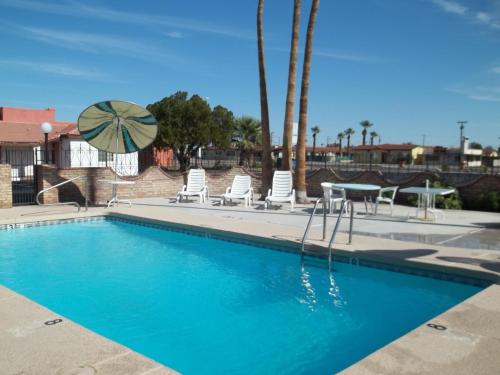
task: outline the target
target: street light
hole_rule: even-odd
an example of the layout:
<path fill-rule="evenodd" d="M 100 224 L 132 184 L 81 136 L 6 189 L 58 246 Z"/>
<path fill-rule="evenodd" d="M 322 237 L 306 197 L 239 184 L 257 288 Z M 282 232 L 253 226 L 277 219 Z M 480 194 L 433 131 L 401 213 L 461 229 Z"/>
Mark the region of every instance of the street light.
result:
<path fill-rule="evenodd" d="M 45 164 L 48 164 L 48 135 L 52 130 L 52 125 L 48 122 L 43 122 L 40 127 L 41 132 L 44 134 L 45 148 Z"/>

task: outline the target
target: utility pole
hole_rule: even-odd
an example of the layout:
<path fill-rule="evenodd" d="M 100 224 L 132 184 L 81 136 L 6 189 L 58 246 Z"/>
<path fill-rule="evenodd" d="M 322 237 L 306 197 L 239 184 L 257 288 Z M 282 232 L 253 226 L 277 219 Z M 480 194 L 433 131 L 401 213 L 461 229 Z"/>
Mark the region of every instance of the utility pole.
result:
<path fill-rule="evenodd" d="M 464 125 L 468 123 L 468 121 L 457 121 L 458 126 L 459 124 L 460 134 L 460 142 L 459 146 L 461 149 L 463 140 L 463 135 Z"/>
<path fill-rule="evenodd" d="M 423 150 L 422 157 L 422 165 L 424 165 L 426 164 L 426 160 L 425 156 L 426 152 L 425 147 L 426 134 L 422 134 L 422 146 Z"/>
<path fill-rule="evenodd" d="M 460 167 L 462 167 L 463 157 L 463 145 L 464 137 L 463 133 L 464 129 L 464 125 L 468 122 L 463 120 L 461 121 L 457 121 L 457 123 L 459 126 L 460 131 L 459 154 L 459 159 Z"/>

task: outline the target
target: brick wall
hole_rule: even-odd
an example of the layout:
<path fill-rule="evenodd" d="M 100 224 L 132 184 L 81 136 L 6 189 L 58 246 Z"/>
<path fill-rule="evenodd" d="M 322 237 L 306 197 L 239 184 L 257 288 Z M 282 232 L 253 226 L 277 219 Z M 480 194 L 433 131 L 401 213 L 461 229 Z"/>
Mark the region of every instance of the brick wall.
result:
<path fill-rule="evenodd" d="M 11 171 L 11 166 L 7 164 L 0 164 L 0 208 L 12 208 L 12 192 Z"/>
<path fill-rule="evenodd" d="M 85 194 L 85 181 L 88 181 L 88 197 L 90 202 L 94 204 L 102 204 L 112 197 L 112 187 L 108 184 L 101 184 L 97 180 L 114 179 L 114 172 L 109 168 L 83 168 L 59 169 L 51 165 L 37 166 L 38 191 L 79 176 L 86 177 L 71 182 L 45 193 L 41 200 L 44 203 L 51 203 L 73 201 L 83 203 Z M 135 182 L 130 185 L 118 185 L 118 196 L 125 199 L 130 198 L 161 197 L 170 198 L 175 197 L 177 192 L 181 190 L 184 183 L 184 176 L 180 173 L 175 174 L 167 173 L 159 167 L 150 167 L 140 175 L 135 177 L 119 178 L 121 180 Z M 261 182 L 260 177 L 246 171 L 242 168 L 233 168 L 225 171 L 207 171 L 207 182 L 211 195 L 218 195 L 225 192 L 226 187 L 230 186 L 235 175 L 240 174 L 248 174 L 252 176 L 253 185 L 257 192 L 260 188 Z"/>
<path fill-rule="evenodd" d="M 322 195 L 321 182 L 353 183 L 367 183 L 379 185 L 383 187 L 392 186 L 399 186 L 400 189 L 412 186 L 425 186 L 426 179 L 434 180 L 437 179 L 447 181 L 447 176 L 441 176 L 435 173 L 429 172 L 413 173 L 403 177 L 403 179 L 396 180 L 393 175 L 389 178 L 379 171 L 367 171 L 361 172 L 348 178 L 342 178 L 333 170 L 329 168 L 324 168 L 312 172 L 307 178 L 307 188 L 308 196 L 313 197 L 319 197 Z M 449 184 L 456 187 L 464 201 L 472 201 L 480 195 L 486 193 L 494 191 L 500 191 L 500 176 L 488 175 L 481 175 L 476 178 L 466 180 L 461 184 Z M 405 204 L 407 199 L 407 194 L 398 194 L 395 201 Z M 354 198 L 362 198 L 365 192 L 350 192 L 349 195 Z"/>
<path fill-rule="evenodd" d="M 372 183 L 383 187 L 396 185 L 402 188 L 413 186 L 425 186 L 425 179 L 435 179 L 440 177 L 436 174 L 428 172 L 416 173 L 403 176 L 398 180 L 393 176 L 388 177 L 378 171 L 367 171 L 345 177 L 341 177 L 330 168 L 315 170 L 306 178 L 308 197 L 318 197 L 322 195 L 321 182 Z M 89 199 L 91 203 L 101 204 L 109 200 L 112 194 L 112 185 L 97 183 L 102 179 L 114 179 L 114 174 L 110 168 L 86 168 L 58 169 L 54 166 L 49 165 L 37 166 L 38 190 L 51 186 L 78 176 L 85 176 L 88 181 L 89 193 Z M 118 196 L 124 198 L 164 197 L 173 199 L 184 184 L 184 176 L 179 173 L 167 173 L 159 167 L 151 167 L 137 177 L 118 178 L 122 180 L 135 181 L 133 185 L 119 185 Z M 226 187 L 230 186 L 236 174 L 247 174 L 252 176 L 253 185 L 256 192 L 260 192 L 261 180 L 259 176 L 251 173 L 240 167 L 236 167 L 228 170 L 219 171 L 207 170 L 207 181 L 210 191 L 210 195 L 219 195 L 225 192 Z M 465 201 L 471 200 L 483 193 L 500 190 L 500 176 L 484 176 L 484 175 L 456 187 Z M 84 202 L 85 180 L 79 179 L 44 194 L 41 200 L 45 203 L 51 203 L 67 201 Z M 398 194 L 396 200 L 400 203 L 406 203 L 407 194 Z M 361 199 L 365 192 L 350 192 L 350 197 Z M 9 184 L 6 188 L 10 188 L 10 169 L 7 173 Z M 377 196 L 377 191 L 372 194 Z"/>

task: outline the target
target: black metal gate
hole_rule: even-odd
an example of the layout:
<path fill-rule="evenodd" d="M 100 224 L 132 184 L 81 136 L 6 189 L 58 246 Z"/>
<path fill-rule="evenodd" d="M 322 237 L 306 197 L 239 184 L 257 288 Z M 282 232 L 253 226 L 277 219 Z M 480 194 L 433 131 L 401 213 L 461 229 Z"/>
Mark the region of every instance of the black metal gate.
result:
<path fill-rule="evenodd" d="M 27 205 L 35 203 L 36 188 L 35 167 L 34 167 L 37 162 L 37 150 L 30 147 L 24 148 L 2 148 L 1 162 L 7 164 L 11 165 L 12 200 L 13 205 Z"/>

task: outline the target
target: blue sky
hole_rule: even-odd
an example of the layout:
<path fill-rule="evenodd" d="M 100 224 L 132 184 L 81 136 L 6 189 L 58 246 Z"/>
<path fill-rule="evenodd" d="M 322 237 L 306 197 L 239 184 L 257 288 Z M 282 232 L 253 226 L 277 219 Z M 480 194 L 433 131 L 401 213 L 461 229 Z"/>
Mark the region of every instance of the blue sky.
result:
<path fill-rule="evenodd" d="M 257 0 L 167 1 L 66 1 L 0 0 L 0 83 L 0 105 L 37 108 L 56 107 L 58 120 L 76 121 L 78 114 L 91 103 L 107 99 L 128 100 L 145 106 L 181 89 L 207 97 L 212 106 L 222 104 L 238 115 L 260 116 L 255 24 Z M 320 126 L 319 144 L 334 140 L 338 132 L 350 127 L 355 128 L 354 144 L 361 142 L 359 121 L 367 119 L 374 123 L 383 143 L 422 142 L 422 135 L 426 133 L 426 144 L 452 146 L 458 143 L 459 134 L 457 120 L 467 120 L 466 135 L 484 145 L 498 146 L 500 134 L 500 0 L 323 0 L 320 5 L 315 34 L 311 76 L 309 111 L 309 127 Z M 282 134 L 293 4 L 291 0 L 267 0 L 265 6 L 265 45 L 271 124 L 275 143 Z M 310 1 L 303 0 L 301 46 L 302 51 Z"/>

